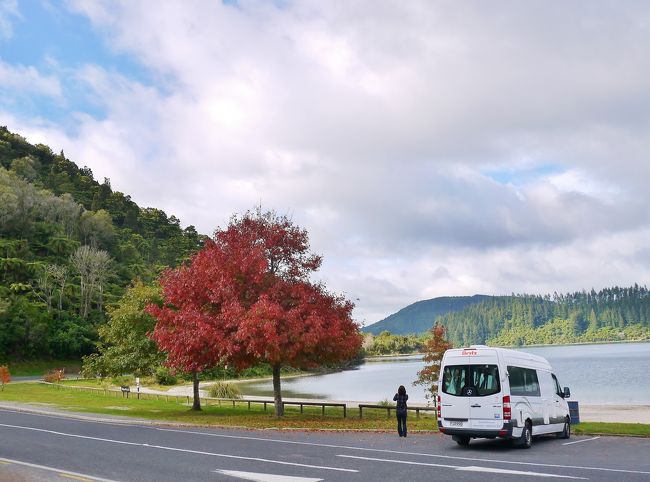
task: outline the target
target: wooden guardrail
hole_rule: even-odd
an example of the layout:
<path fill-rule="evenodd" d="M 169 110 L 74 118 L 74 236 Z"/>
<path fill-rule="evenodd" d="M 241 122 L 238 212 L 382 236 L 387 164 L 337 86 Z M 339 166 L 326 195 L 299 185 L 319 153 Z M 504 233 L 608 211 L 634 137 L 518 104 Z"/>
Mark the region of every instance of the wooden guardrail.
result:
<path fill-rule="evenodd" d="M 363 418 L 363 408 L 382 409 L 387 410 L 387 417 L 390 418 L 390 414 L 391 410 L 396 410 L 396 407 L 391 405 L 362 404 L 359 404 L 359 418 Z M 437 409 L 434 407 L 409 406 L 411 407 L 406 407 L 408 411 L 416 411 L 416 418 L 419 418 L 420 414 L 420 411 L 434 411 Z"/>
<path fill-rule="evenodd" d="M 136 392 L 131 391 L 129 387 L 124 386 L 119 389 L 109 389 L 90 387 L 84 387 L 45 382 L 40 382 L 60 388 L 99 393 L 109 396 L 117 396 L 121 395 L 128 398 L 132 395 L 137 396 L 137 399 L 174 401 L 177 403 L 191 403 L 193 397 L 182 395 L 173 395 L 143 392 L 138 391 Z M 237 404 L 246 403 L 249 411 L 251 408 L 251 404 L 262 404 L 265 412 L 269 404 L 274 405 L 274 400 L 270 399 L 223 398 L 200 397 L 201 403 L 206 406 L 218 404 L 219 406 L 224 402 L 231 404 L 234 408 Z M 299 406 L 302 414 L 304 406 L 321 406 L 321 415 L 325 416 L 325 407 L 339 407 L 343 408 L 343 416 L 347 418 L 347 407 L 346 403 L 332 402 L 283 401 L 284 406 L 288 405 Z"/>

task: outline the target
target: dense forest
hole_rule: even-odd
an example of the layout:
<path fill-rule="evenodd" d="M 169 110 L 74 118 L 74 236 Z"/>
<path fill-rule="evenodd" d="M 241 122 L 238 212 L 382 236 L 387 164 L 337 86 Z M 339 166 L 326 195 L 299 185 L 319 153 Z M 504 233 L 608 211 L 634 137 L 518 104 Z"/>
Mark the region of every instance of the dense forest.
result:
<path fill-rule="evenodd" d="M 94 351 L 98 328 L 105 320 L 106 307 L 121 297 L 125 290 L 135 279 L 151 283 L 165 267 L 177 265 L 202 246 L 205 239 L 192 225 L 183 230 L 178 219 L 158 209 L 140 207 L 127 195 L 112 189 L 109 178 L 98 183 L 89 167 L 80 168 L 62 153 L 56 154 L 46 145 L 32 145 L 20 136 L 0 126 L 0 361 L 36 358 L 78 358 Z"/>
<path fill-rule="evenodd" d="M 490 298 L 459 311 L 440 316 L 435 321 L 447 327 L 449 340 L 457 346 L 479 343 L 504 346 L 520 346 L 525 345 L 650 339 L 650 293 L 647 287 L 635 285 L 629 288 L 611 287 L 597 292 L 593 290 L 573 293 L 541 296 L 517 295 Z"/>

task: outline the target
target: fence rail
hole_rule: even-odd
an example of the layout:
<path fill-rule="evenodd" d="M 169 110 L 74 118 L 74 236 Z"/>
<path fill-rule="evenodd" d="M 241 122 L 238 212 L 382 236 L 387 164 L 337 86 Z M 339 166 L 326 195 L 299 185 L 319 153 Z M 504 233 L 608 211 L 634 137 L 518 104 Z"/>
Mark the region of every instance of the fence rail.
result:
<path fill-rule="evenodd" d="M 385 405 L 363 404 L 359 404 L 359 418 L 363 418 L 363 408 L 379 409 L 383 409 L 387 410 L 387 416 L 389 419 L 391 410 L 396 410 L 396 406 Z M 419 418 L 420 414 L 420 411 L 434 411 L 437 409 L 434 407 L 428 407 L 412 406 L 407 408 L 407 410 L 416 412 L 416 418 Z"/>
<path fill-rule="evenodd" d="M 179 395 L 171 395 L 127 390 L 125 386 L 115 389 L 76 386 L 72 385 L 65 385 L 47 382 L 41 382 L 41 383 L 61 388 L 88 392 L 93 393 L 99 393 L 109 396 L 131 398 L 131 396 L 138 399 L 147 400 L 157 400 L 174 401 L 177 403 L 185 403 L 190 404 L 193 399 L 193 396 Z M 206 406 L 222 405 L 222 403 L 232 404 L 233 409 L 238 404 L 243 403 L 247 404 L 248 410 L 251 410 L 251 404 L 259 404 L 263 406 L 264 411 L 267 411 L 267 406 L 276 403 L 271 399 L 224 398 L 200 397 L 201 403 Z M 283 406 L 291 405 L 300 407 L 300 412 L 303 413 L 304 406 L 317 406 L 321 407 L 321 413 L 324 417 L 326 407 L 339 407 L 343 409 L 343 418 L 347 417 L 347 407 L 346 403 L 330 402 L 283 401 Z"/>

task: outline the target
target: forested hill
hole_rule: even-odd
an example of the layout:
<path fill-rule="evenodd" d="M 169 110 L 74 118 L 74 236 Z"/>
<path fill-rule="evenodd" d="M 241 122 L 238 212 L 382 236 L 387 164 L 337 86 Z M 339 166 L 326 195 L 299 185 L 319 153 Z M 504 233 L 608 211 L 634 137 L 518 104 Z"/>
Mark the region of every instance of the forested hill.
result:
<path fill-rule="evenodd" d="M 430 329 L 433 325 L 437 317 L 444 314 L 461 310 L 471 305 L 481 302 L 490 298 L 489 296 L 481 295 L 476 295 L 472 296 L 446 297 L 440 297 L 432 299 L 419 301 L 408 306 L 380 321 L 364 328 L 362 331 L 376 335 L 384 331 L 388 331 L 394 334 L 422 333 Z"/>
<path fill-rule="evenodd" d="M 538 296 L 521 295 L 501 297 L 493 297 L 467 307 L 461 311 L 451 312 L 438 317 L 436 321 L 447 327 L 449 338 L 456 347 L 479 343 L 503 346 L 518 346 L 536 344 L 554 344 L 584 342 L 650 339 L 650 293 L 647 288 L 636 285 L 626 288 L 614 287 L 596 291 Z"/>
<path fill-rule="evenodd" d="M 175 266 L 201 246 L 205 238 L 192 226 L 182 229 L 177 218 L 155 208 L 141 208 L 127 195 L 113 190 L 108 179 L 98 183 L 88 167 L 80 168 L 62 153 L 56 154 L 46 145 L 32 145 L 20 136 L 0 126 L 0 362 L 10 359 L 40 357 L 76 357 L 93 351 L 98 325 L 103 321 L 106 306 L 118 298 L 135 278 L 150 282 L 167 266 Z"/>
<path fill-rule="evenodd" d="M 472 344 L 485 344 L 504 346 L 517 346 L 537 344 L 556 344 L 580 342 L 650 340 L 650 293 L 646 287 L 636 285 L 626 288 L 614 287 L 596 291 L 538 296 L 529 295 L 453 297 L 444 297 L 417 302 L 377 323 L 367 327 L 362 331 L 376 335 L 385 330 L 397 335 L 412 333 L 425 333 L 435 322 L 447 327 L 447 338 L 456 346 L 466 346 Z"/>

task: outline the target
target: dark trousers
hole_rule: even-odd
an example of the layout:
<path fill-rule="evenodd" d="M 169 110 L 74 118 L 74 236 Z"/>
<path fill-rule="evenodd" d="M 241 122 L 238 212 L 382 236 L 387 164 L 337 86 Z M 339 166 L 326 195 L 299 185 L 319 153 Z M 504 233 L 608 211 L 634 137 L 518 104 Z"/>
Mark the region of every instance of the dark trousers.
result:
<path fill-rule="evenodd" d="M 397 416 L 397 427 L 398 433 L 400 437 L 406 437 L 407 435 L 407 428 L 406 421 L 407 417 L 406 413 L 400 414 L 402 413 L 398 413 Z"/>

